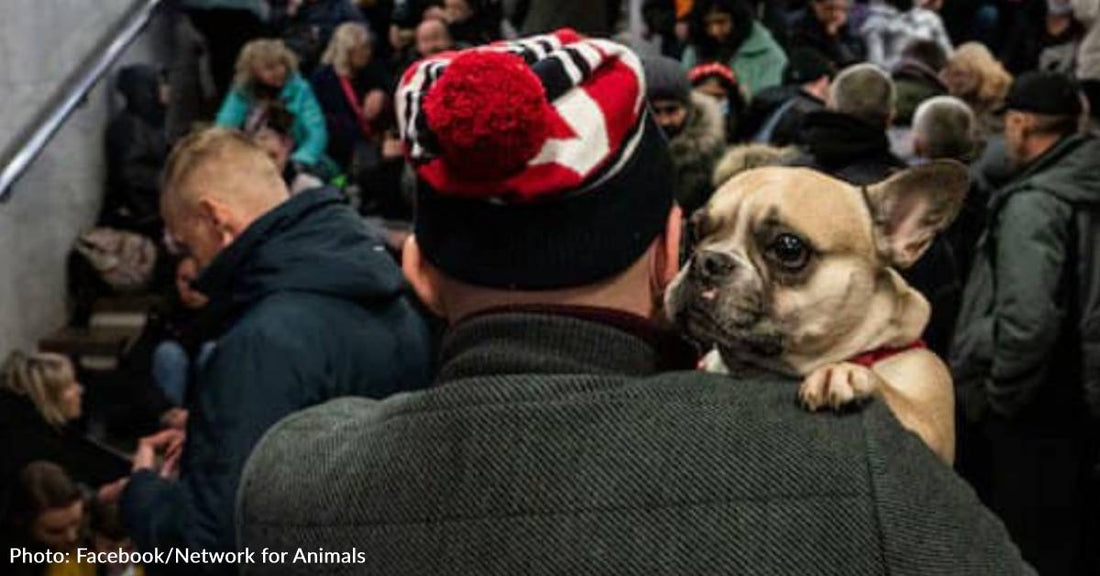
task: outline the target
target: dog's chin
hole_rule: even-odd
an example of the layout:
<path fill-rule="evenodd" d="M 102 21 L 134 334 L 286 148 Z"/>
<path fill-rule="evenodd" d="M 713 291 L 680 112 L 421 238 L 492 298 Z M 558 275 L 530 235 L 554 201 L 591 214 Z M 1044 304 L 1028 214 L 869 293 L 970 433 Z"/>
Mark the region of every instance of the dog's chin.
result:
<path fill-rule="evenodd" d="M 688 303 L 676 312 L 673 318 L 676 325 L 687 337 L 705 349 L 718 348 L 724 357 L 761 364 L 766 362 L 752 362 L 752 359 L 770 359 L 769 365 L 779 360 L 785 349 L 784 344 L 786 339 L 777 331 L 769 328 L 769 323 L 756 315 L 750 314 L 736 318 L 724 318 L 719 311 L 723 306 L 716 304 L 705 305 L 694 301 Z"/>

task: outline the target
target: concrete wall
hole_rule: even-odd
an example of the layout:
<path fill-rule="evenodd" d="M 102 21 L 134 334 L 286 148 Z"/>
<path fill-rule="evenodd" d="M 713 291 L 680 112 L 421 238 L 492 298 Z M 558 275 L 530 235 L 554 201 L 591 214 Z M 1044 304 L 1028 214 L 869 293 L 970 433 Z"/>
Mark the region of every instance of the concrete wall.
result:
<path fill-rule="evenodd" d="M 15 347 L 31 347 L 42 336 L 64 325 L 66 318 L 65 263 L 69 248 L 77 235 L 94 223 L 100 204 L 104 178 L 103 135 L 110 112 L 117 106 L 111 102 L 111 77 L 96 87 L 14 189 L 12 197 L 0 206 L 0 356 Z M 1 0 L 0 5 L 0 146 L 9 143 L 100 39 L 128 9 L 135 0 Z M 160 16 L 123 58 L 123 62 L 167 62 L 170 50 L 169 17 Z"/>

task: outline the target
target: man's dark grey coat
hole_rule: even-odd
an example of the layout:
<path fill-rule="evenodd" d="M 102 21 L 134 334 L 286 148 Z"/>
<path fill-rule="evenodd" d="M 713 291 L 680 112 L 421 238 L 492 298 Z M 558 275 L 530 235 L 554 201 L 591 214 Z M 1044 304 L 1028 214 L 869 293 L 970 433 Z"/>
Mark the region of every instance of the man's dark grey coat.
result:
<path fill-rule="evenodd" d="M 974 494 L 913 435 L 903 430 L 881 402 L 843 416 L 807 413 L 797 407 L 795 383 L 771 380 L 737 380 L 695 372 L 665 373 L 654 331 L 622 321 L 611 323 L 557 314 L 515 312 L 481 316 L 462 323 L 446 338 L 440 382 L 433 390 L 381 400 L 342 399 L 287 417 L 266 435 L 246 466 L 238 499 L 239 543 L 254 549 L 318 551 L 362 552 L 364 564 L 246 566 L 246 574 L 477 574 L 481 575 L 604 574 L 785 574 L 998 575 L 1031 574 L 998 521 L 980 505 Z"/>

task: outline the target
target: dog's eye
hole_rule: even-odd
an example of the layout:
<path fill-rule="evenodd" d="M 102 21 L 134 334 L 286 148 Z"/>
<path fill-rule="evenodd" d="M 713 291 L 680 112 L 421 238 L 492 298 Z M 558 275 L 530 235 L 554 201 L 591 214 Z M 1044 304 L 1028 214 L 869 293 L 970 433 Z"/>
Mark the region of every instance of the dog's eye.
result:
<path fill-rule="evenodd" d="M 776 237 L 768 247 L 768 253 L 774 261 L 787 270 L 795 272 L 805 267 L 808 262 L 810 254 L 809 248 L 803 240 L 797 236 L 785 233 Z"/>

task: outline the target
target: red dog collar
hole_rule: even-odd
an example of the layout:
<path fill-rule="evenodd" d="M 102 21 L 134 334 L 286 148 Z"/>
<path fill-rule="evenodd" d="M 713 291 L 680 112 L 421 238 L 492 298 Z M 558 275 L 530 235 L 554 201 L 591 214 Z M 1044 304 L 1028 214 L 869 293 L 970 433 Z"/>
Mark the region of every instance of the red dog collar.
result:
<path fill-rule="evenodd" d="M 890 357 L 915 349 L 923 349 L 928 348 L 923 340 L 919 339 L 909 344 L 899 347 L 883 347 L 860 354 L 848 360 L 848 362 L 860 365 L 869 368 L 875 364 Z"/>

